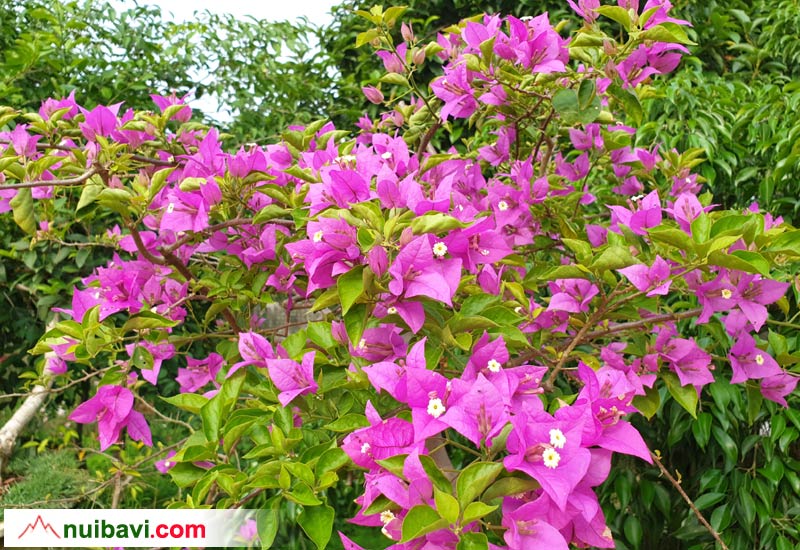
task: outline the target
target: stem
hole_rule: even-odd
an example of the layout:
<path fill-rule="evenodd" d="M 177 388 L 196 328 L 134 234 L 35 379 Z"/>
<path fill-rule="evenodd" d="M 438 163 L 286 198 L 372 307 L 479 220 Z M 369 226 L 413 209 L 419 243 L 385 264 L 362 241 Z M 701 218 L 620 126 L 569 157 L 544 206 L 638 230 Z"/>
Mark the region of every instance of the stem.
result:
<path fill-rule="evenodd" d="M 694 309 L 681 312 L 658 315 L 631 322 L 617 324 L 604 329 L 588 333 L 584 335 L 586 339 L 593 339 L 616 333 L 645 327 L 650 324 L 682 319 L 696 316 L 702 312 L 702 308 L 696 308 Z"/>
<path fill-rule="evenodd" d="M 718 533 L 707 521 L 691 499 L 682 488 L 680 484 L 669 472 L 662 463 L 658 454 L 651 452 L 651 456 L 663 475 L 666 477 L 690 507 L 700 522 L 711 534 L 723 550 L 728 550 L 728 548 Z"/>
<path fill-rule="evenodd" d="M 48 180 L 48 181 L 41 180 L 12 184 L 0 185 L 0 189 L 22 189 L 27 188 L 50 187 L 62 186 L 66 187 L 82 185 L 86 181 L 99 172 L 94 167 L 74 178 Z"/>

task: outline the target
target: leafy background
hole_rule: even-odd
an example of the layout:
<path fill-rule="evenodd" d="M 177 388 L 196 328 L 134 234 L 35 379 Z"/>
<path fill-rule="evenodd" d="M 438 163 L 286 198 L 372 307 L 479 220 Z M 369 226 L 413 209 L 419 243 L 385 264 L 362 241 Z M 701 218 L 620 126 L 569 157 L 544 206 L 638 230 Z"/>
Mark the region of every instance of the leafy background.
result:
<path fill-rule="evenodd" d="M 232 144 L 275 141 L 286 125 L 306 123 L 324 115 L 343 128 L 351 127 L 364 112 L 377 112 L 361 95 L 361 86 L 377 83 L 381 63 L 368 48 L 355 49 L 355 39 L 365 25 L 352 11 L 372 4 L 349 0 L 334 8 L 333 23 L 320 29 L 303 22 L 273 23 L 206 14 L 189 23 L 166 22 L 157 8 L 139 6 L 119 12 L 103 1 L 0 0 L 0 98 L 17 109 L 37 109 L 44 98 L 74 92 L 84 106 L 122 101 L 133 108 L 149 108 L 152 91 L 214 95 L 229 113 L 223 124 Z M 646 122 L 637 137 L 642 143 L 661 142 L 664 149 L 703 148 L 707 161 L 699 168 L 716 200 L 726 207 L 747 207 L 752 201 L 796 224 L 800 217 L 800 33 L 800 5 L 794 0 L 675 0 L 677 15 L 694 23 L 689 36 L 697 43 L 678 71 L 654 82 L 655 94 L 645 103 Z M 762 403 L 756 393 L 717 381 L 702 397 L 696 420 L 666 394 L 653 419 L 636 418 L 638 427 L 731 549 L 800 549 L 800 416 L 797 396 L 790 397 L 790 410 Z M 125 507 L 164 506 L 177 491 L 149 463 L 137 464 L 149 452 L 130 443 L 113 459 L 83 447 L 84 433 L 65 421 L 65 410 L 89 394 L 89 386 L 78 385 L 51 401 L 20 443 L 0 493 L 0 504 L 11 506 L 49 501 L 48 506 L 109 506 L 114 499 L 113 483 L 100 491 L 90 492 L 114 474 L 127 481 L 118 504 Z M 7 215 L 0 217 L 0 356 L 2 395 L 25 391 L 25 375 L 36 368 L 25 351 L 36 342 L 53 307 L 66 305 L 72 286 L 109 256 L 104 247 L 59 247 L 47 242 L 28 247 Z M 713 549 L 713 540 L 675 490 L 656 469 L 622 457 L 599 495 L 620 549 Z M 407 18 L 418 36 L 433 37 L 439 28 L 487 10 L 484 2 L 453 0 L 410 0 Z M 524 15 L 549 11 L 552 21 L 571 16 L 561 0 L 494 1 L 494 11 Z M 770 326 L 770 352 L 800 362 L 798 326 Z M 358 491 L 355 481 L 336 493 L 338 521 L 344 521 Z M 296 529 L 285 527 L 276 543 L 279 547 L 304 548 Z M 8 419 L 20 398 L 0 399 L 0 423 Z M 382 548 L 389 541 L 367 533 L 356 541 L 371 548 Z M 171 425 L 153 423 L 166 441 L 180 437 Z M 787 318 L 797 314 L 798 287 L 790 295 Z M 88 216 L 79 232 L 85 236 L 100 222 Z M 164 364 L 163 377 L 173 379 L 178 364 Z M 194 112 L 198 121 L 212 122 L 208 113 Z M 712 343 L 715 334 L 700 334 Z"/>

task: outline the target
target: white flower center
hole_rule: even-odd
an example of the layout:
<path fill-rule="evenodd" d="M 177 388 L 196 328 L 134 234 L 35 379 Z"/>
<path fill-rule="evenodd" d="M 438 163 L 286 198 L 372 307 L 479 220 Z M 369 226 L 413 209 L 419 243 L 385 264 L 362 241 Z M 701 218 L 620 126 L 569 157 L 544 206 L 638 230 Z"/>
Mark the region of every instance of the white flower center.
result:
<path fill-rule="evenodd" d="M 367 345 L 366 341 L 363 337 L 359 342 L 358 347 L 360 349 L 365 349 Z"/>
<path fill-rule="evenodd" d="M 487 367 L 489 371 L 495 373 L 500 372 L 501 368 L 501 364 L 497 361 L 494 359 L 490 359 L 487 364 Z"/>
<path fill-rule="evenodd" d="M 487 249 L 481 249 L 480 252 L 480 254 L 484 256 L 488 256 L 490 253 L 491 252 Z"/>
<path fill-rule="evenodd" d="M 435 243 L 432 248 L 434 255 L 438 257 L 444 257 L 447 252 L 447 248 L 446 244 L 440 241 Z"/>
<path fill-rule="evenodd" d="M 553 448 L 549 448 L 544 450 L 542 456 L 544 464 L 547 468 L 554 469 L 558 466 L 561 458 L 559 453 Z"/>
<path fill-rule="evenodd" d="M 381 522 L 385 525 L 396 519 L 396 518 L 395 514 L 391 511 L 390 510 L 386 510 L 386 511 L 381 512 L 380 517 Z"/>
<path fill-rule="evenodd" d="M 562 449 L 566 442 L 566 437 L 560 429 L 551 429 L 549 432 L 550 440 L 550 444 L 554 447 L 558 449 Z"/>
<path fill-rule="evenodd" d="M 392 158 L 392 153 L 389 151 L 387 151 L 382 154 L 381 153 L 381 158 L 387 160 L 391 158 Z"/>
<path fill-rule="evenodd" d="M 428 414 L 435 418 L 439 418 L 444 413 L 446 409 L 442 402 L 440 398 L 432 398 L 429 402 L 427 409 Z"/>
<path fill-rule="evenodd" d="M 365 442 L 361 447 L 360 451 L 362 454 L 366 454 L 370 451 L 371 447 L 369 443 Z"/>
<path fill-rule="evenodd" d="M 723 289 L 721 292 L 722 297 L 725 299 L 729 299 L 732 297 L 732 293 L 731 290 L 727 289 Z"/>
<path fill-rule="evenodd" d="M 173 212 L 175 208 L 175 204 L 171 202 L 170 202 L 167 207 L 166 211 L 168 212 L 166 213 L 171 213 Z"/>
<path fill-rule="evenodd" d="M 389 306 L 391 307 L 387 308 L 387 313 L 391 315 L 396 314 L 397 312 L 397 308 L 393 306 Z"/>
<path fill-rule="evenodd" d="M 505 200 L 501 200 L 498 204 L 498 208 L 500 211 L 504 211 L 508 210 L 509 206 L 507 202 Z"/>
<path fill-rule="evenodd" d="M 171 465 L 172 464 L 168 461 L 165 461 L 164 463 L 164 467 L 169 468 Z"/>
<path fill-rule="evenodd" d="M 759 366 L 764 364 L 765 360 L 762 354 L 757 354 L 755 357 L 755 361 Z"/>
<path fill-rule="evenodd" d="M 323 236 L 324 234 L 322 230 L 318 230 L 320 231 L 315 232 L 313 236 L 313 241 L 317 243 L 321 242 L 323 240 Z"/>

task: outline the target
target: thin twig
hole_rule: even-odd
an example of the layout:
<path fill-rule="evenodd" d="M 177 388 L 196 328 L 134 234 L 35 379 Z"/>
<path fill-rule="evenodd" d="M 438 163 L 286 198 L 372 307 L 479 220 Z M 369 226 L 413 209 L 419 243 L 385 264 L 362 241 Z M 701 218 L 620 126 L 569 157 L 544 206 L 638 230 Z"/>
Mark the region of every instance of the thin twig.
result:
<path fill-rule="evenodd" d="M 708 522 L 690 498 L 683 489 L 680 484 L 669 472 L 660 460 L 660 456 L 655 453 L 651 452 L 651 456 L 663 475 L 666 477 L 690 507 L 700 522 L 711 534 L 723 550 L 728 550 L 728 548 L 718 533 Z"/>
<path fill-rule="evenodd" d="M 659 323 L 693 317 L 697 316 L 702 312 L 702 308 L 696 308 L 687 311 L 658 315 L 635 321 L 613 325 L 603 329 L 588 333 L 584 335 L 586 339 L 593 339 L 620 332 L 642 328 L 654 323 Z"/>
<path fill-rule="evenodd" d="M 8 184 L 0 185 L 0 189 L 6 190 L 9 189 L 20 189 L 29 188 L 48 187 L 65 186 L 65 187 L 81 185 L 93 176 L 98 173 L 97 169 L 94 167 L 74 178 L 47 180 L 39 180 L 14 184 Z"/>

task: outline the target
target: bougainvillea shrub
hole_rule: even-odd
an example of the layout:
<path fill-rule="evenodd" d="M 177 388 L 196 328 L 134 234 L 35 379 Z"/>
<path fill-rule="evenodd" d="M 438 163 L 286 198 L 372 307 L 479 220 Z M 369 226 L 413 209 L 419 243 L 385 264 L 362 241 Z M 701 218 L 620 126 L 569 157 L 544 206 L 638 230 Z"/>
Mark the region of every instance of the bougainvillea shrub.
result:
<path fill-rule="evenodd" d="M 621 0 L 615 5 L 568 1 L 585 23 L 569 37 L 544 14 L 529 18 L 479 16 L 421 42 L 396 7 L 359 12 L 372 26 L 357 41 L 376 48 L 386 72 L 364 95 L 387 110 L 378 120 L 363 118 L 356 129 L 338 129 L 326 121 L 287 129 L 280 144 L 223 149 L 218 132 L 189 121 L 190 107 L 177 97 L 154 96 L 155 112 L 134 112 L 119 104 L 83 109 L 75 97 L 47 100 L 38 113 L 3 112 L 2 120 L 14 128 L 2 134 L 0 205 L 34 241 L 66 242 L 84 216 L 104 216 L 107 230 L 88 239 L 114 248 L 113 259 L 77 286 L 58 323 L 32 351 L 44 355 L 40 374 L 60 385 L 96 372 L 97 387 L 69 418 L 96 427 L 101 451 L 127 438 L 152 446 L 147 409 L 136 404 L 157 395 L 185 413 L 196 430 L 156 466 L 186 491 L 178 506 L 257 507 L 276 511 L 257 525 L 262 544 L 269 546 L 280 529 L 277 510 L 287 510 L 319 549 L 329 545 L 337 512 L 328 498 L 342 484 L 359 486 L 358 511 L 348 522 L 382 532 L 390 549 L 554 548 L 615 546 L 594 490 L 608 477 L 614 453 L 658 461 L 627 417 L 655 415 L 663 399 L 674 399 L 693 416 L 704 388 L 716 380 L 746 385 L 751 396 L 784 404 L 798 381 L 766 321 L 789 313 L 787 294 L 800 254 L 800 232 L 753 205 L 745 211 L 719 211 L 695 170 L 702 151 L 678 151 L 636 140 L 649 80 L 674 69 L 687 49 L 686 22 L 669 16 L 670 2 Z M 429 83 L 416 80 L 420 66 L 441 64 L 440 75 Z M 345 529 L 339 535 L 346 549 L 358 548 Z M 161 366 L 177 359 L 177 376 Z"/>

